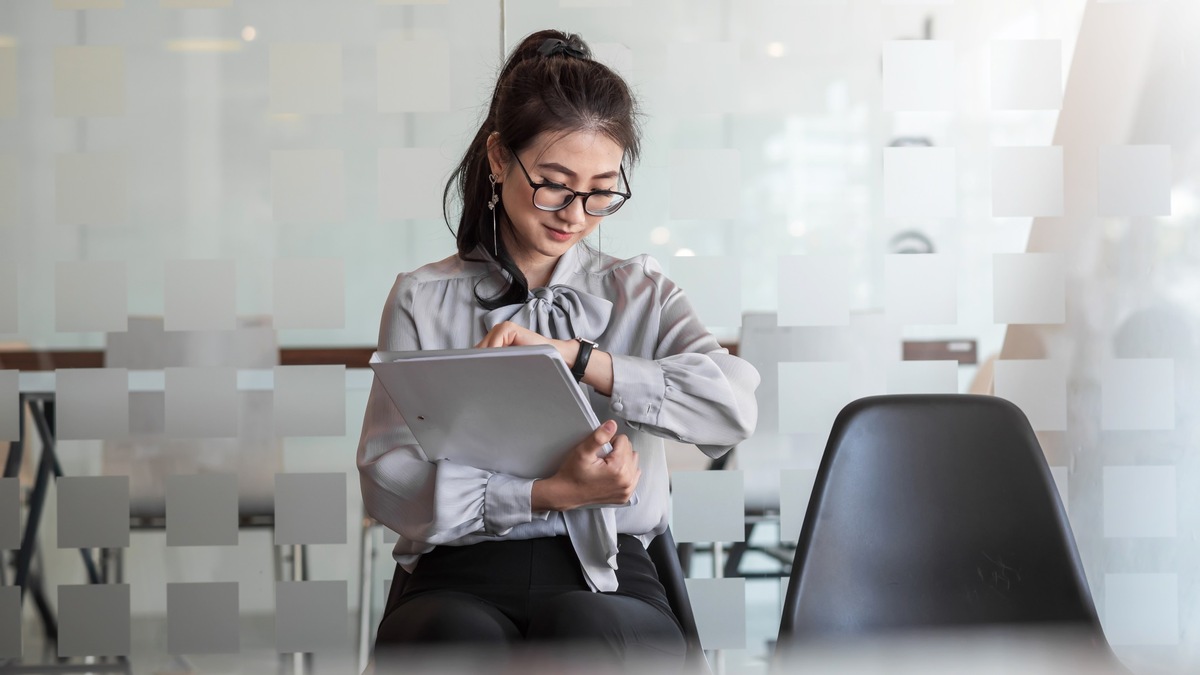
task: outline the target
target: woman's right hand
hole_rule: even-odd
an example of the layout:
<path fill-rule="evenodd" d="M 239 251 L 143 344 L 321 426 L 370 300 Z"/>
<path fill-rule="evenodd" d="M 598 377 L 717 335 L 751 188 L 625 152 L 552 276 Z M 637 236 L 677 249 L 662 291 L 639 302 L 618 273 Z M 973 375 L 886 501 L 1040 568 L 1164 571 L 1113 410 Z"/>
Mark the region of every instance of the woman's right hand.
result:
<path fill-rule="evenodd" d="M 536 511 L 565 511 L 585 506 L 603 504 L 619 505 L 627 503 L 632 497 L 641 475 L 637 454 L 625 434 L 616 435 L 617 424 L 610 419 L 571 450 L 558 470 L 552 477 L 535 481 L 532 488 L 531 510 Z M 606 442 L 611 444 L 614 450 L 605 457 L 597 456 Z"/>

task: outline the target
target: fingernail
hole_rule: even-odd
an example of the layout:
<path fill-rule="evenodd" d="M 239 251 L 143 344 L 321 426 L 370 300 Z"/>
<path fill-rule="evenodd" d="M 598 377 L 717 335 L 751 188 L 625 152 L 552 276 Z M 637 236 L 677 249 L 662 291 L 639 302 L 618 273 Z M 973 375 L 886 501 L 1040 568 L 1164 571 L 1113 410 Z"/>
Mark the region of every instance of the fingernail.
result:
<path fill-rule="evenodd" d="M 615 421 L 611 420 L 607 420 L 602 426 L 604 430 L 608 432 L 612 432 L 616 430 L 616 425 Z"/>

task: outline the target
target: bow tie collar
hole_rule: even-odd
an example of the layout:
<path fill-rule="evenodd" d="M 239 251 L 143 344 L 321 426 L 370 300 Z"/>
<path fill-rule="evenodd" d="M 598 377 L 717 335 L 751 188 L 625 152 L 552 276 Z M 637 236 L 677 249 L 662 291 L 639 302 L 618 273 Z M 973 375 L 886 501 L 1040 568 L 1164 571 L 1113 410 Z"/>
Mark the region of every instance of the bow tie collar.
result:
<path fill-rule="evenodd" d="M 511 321 L 551 339 L 571 339 L 577 337 L 596 339 L 606 329 L 612 310 L 612 302 L 565 285 L 554 285 L 534 289 L 525 303 L 497 308 L 484 315 L 485 331 L 489 331 L 496 325 L 504 321 Z"/>

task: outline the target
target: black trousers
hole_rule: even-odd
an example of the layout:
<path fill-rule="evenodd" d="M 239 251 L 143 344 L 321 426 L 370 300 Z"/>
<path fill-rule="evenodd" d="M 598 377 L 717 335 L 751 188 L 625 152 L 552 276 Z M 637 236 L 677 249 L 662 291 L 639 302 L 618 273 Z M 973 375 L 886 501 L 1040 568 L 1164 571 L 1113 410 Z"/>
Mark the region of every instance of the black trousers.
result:
<path fill-rule="evenodd" d="M 551 537 L 526 540 L 485 542 L 467 546 L 441 546 L 424 555 L 401 589 L 394 584 L 379 626 L 375 654 L 377 672 L 389 672 L 388 664 L 411 665 L 412 648 L 465 646 L 507 651 L 511 645 L 549 647 L 565 644 L 586 647 L 587 659 L 601 659 L 618 668 L 652 661 L 668 670 L 681 670 L 686 650 L 683 634 L 667 600 L 653 564 L 640 541 L 630 535 L 618 535 L 618 590 L 611 593 L 594 593 L 589 590 L 568 537 Z M 398 566 L 397 579 L 406 575 Z"/>

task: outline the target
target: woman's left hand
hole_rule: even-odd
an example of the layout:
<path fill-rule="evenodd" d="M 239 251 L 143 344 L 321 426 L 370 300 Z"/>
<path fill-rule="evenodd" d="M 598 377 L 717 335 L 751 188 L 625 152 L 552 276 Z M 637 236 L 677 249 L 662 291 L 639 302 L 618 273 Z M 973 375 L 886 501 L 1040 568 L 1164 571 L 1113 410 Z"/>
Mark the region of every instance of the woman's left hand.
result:
<path fill-rule="evenodd" d="M 560 352 L 569 367 L 573 362 L 578 345 L 574 341 L 550 339 L 510 321 L 505 321 L 494 326 L 482 340 L 477 344 L 475 348 L 483 348 L 548 344 L 553 346 Z"/>

